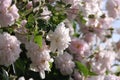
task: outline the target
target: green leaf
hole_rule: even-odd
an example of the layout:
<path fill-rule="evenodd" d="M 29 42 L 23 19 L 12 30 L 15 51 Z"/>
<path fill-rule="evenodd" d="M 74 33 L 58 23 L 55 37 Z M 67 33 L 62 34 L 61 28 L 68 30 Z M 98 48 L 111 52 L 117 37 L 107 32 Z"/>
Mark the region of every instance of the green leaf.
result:
<path fill-rule="evenodd" d="M 86 21 L 82 15 L 80 14 L 79 13 L 79 17 L 82 24 L 85 24 L 86 22 Z"/>
<path fill-rule="evenodd" d="M 50 70 L 53 66 L 53 63 L 51 62 L 49 62 L 50 68 Z"/>
<path fill-rule="evenodd" d="M 87 67 L 83 64 L 77 61 L 75 62 L 77 67 L 80 73 L 81 72 L 86 78 L 89 74 L 89 71 Z"/>
<path fill-rule="evenodd" d="M 76 32 L 76 27 L 77 25 L 75 21 L 72 22 L 73 26 L 74 32 Z"/>
<path fill-rule="evenodd" d="M 25 67 L 26 64 L 23 60 L 19 59 L 15 62 L 14 67 L 15 65 L 15 71 L 17 75 L 20 75 L 25 73 L 26 65 Z"/>
<path fill-rule="evenodd" d="M 34 42 L 38 44 L 41 49 L 42 47 L 42 35 L 36 35 L 34 38 Z"/>
<path fill-rule="evenodd" d="M 96 76 L 97 74 L 95 72 L 89 71 L 89 76 Z"/>
<path fill-rule="evenodd" d="M 28 18 L 28 23 L 27 21 L 26 27 L 30 29 L 30 27 L 33 31 L 33 26 L 35 22 L 35 19 L 33 14 L 30 14 Z"/>

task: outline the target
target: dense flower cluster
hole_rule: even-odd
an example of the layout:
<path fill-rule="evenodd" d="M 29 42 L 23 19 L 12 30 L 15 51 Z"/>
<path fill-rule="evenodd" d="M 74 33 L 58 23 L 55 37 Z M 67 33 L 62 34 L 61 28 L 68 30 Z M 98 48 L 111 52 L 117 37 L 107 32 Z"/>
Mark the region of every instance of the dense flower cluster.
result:
<path fill-rule="evenodd" d="M 120 40 L 114 41 L 113 37 L 115 33 L 120 37 L 120 32 L 119 25 L 120 27 L 120 22 L 118 22 L 118 30 L 113 27 L 115 21 L 120 19 L 120 0 L 0 0 L 0 58 L 0 73 L 0 80 L 3 80 L 1 76 L 7 80 L 8 77 L 15 76 L 14 79 L 23 80 L 39 80 L 43 79 L 48 80 L 120 80 Z M 25 77 L 19 77 L 23 75 Z"/>
<path fill-rule="evenodd" d="M 106 70 L 110 70 L 110 68 L 111 68 L 113 63 L 115 59 L 115 53 L 112 51 L 103 51 L 105 50 L 101 51 L 100 53 L 96 54 L 95 59 L 96 57 L 96 59 L 92 61 L 92 66 L 93 72 L 94 70 L 97 74 L 101 74 L 105 73 Z"/>

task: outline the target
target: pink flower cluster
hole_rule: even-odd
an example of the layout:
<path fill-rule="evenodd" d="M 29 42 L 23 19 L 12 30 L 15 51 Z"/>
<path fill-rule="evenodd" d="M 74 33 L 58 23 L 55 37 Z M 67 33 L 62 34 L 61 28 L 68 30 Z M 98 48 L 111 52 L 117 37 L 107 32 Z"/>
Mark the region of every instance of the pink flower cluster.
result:
<path fill-rule="evenodd" d="M 0 0 L 0 28 L 0 42 L 0 65 L 3 65 L 8 66 L 14 63 L 19 57 L 20 51 L 21 53 L 20 45 L 21 43 L 25 44 L 25 49 L 28 51 L 26 52 L 28 59 L 29 57 L 31 61 L 30 68 L 31 70 L 39 73 L 42 79 L 45 79 L 45 72 L 47 71 L 51 71 L 50 64 L 56 63 L 55 64 L 55 68 L 59 70 L 61 74 L 65 76 L 68 75 L 70 76 L 70 79 L 77 80 L 120 80 L 120 77 L 114 75 L 112 71 L 110 70 L 116 65 L 114 65 L 116 61 L 120 61 L 120 40 L 115 42 L 112 40 L 112 36 L 115 32 L 114 28 L 112 26 L 115 20 L 119 19 L 120 17 L 120 0 L 107 0 L 106 4 L 104 7 L 106 11 L 103 10 L 102 5 L 104 0 L 48 0 L 48 3 L 44 0 L 35 0 L 26 2 L 26 5 L 21 9 L 26 10 L 25 15 L 19 16 L 18 11 L 18 9 L 12 0 Z M 97 75 L 91 76 L 90 74 L 86 76 L 85 77 L 84 72 L 80 71 L 77 67 L 76 62 L 80 62 L 84 66 L 91 72 L 95 73 Z M 4 33 L 4 27 L 8 27 L 9 26 L 13 26 L 10 28 L 14 28 L 12 33 L 8 30 L 9 33 L 5 32 Z M 36 42 L 35 41 L 36 34 L 37 36 L 39 35 L 41 40 L 42 46 L 38 45 L 40 44 Z M 62 17 L 66 18 L 63 20 L 59 20 L 59 15 L 63 14 L 62 13 L 67 15 Z M 18 23 L 15 22 L 20 16 L 20 19 Z M 57 5 L 59 1 L 63 1 L 63 4 L 59 2 L 59 6 Z M 71 5 L 72 6 L 66 8 L 70 3 Z M 21 77 L 20 80 L 24 80 L 24 77 Z M 50 9 L 49 10 L 48 4 L 52 8 Z M 60 8 L 60 4 L 62 4 L 62 9 Z M 117 62 L 117 67 L 119 67 L 120 66 Z M 33 22 L 30 18 L 34 18 Z M 11 25 L 15 23 L 17 24 L 16 25 Z M 45 23 L 41 23 L 42 20 Z M 15 36 L 14 36 L 10 34 L 15 34 Z M 107 75 L 106 72 L 110 72 Z M 3 33 L 1 32 L 3 29 Z M 58 7 L 56 8 L 53 7 Z M 29 14 L 34 14 L 32 15 Z M 30 24 L 28 23 L 31 22 Z M 40 25 L 43 24 L 42 26 Z M 52 29 L 49 28 L 54 28 Z"/>
<path fill-rule="evenodd" d="M 14 24 L 14 22 L 17 21 L 15 20 L 19 18 L 18 9 L 14 3 L 11 7 L 12 1 L 13 0 L 0 0 L 0 20 L 1 18 L 0 23 L 0 27 L 6 27 L 10 25 Z"/>

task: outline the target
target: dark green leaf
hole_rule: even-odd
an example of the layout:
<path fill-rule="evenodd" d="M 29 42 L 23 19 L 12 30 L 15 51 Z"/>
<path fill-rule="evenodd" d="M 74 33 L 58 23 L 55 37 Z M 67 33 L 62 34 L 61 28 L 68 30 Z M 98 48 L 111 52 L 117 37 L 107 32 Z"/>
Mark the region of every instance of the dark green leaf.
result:
<path fill-rule="evenodd" d="M 9 80 L 9 78 L 8 74 L 6 70 L 2 69 L 3 74 L 2 75 L 2 80 Z"/>
<path fill-rule="evenodd" d="M 26 23 L 26 27 L 30 29 L 31 27 L 33 31 L 33 27 L 35 20 L 35 19 L 32 13 L 30 16 L 29 14 L 27 25 Z"/>

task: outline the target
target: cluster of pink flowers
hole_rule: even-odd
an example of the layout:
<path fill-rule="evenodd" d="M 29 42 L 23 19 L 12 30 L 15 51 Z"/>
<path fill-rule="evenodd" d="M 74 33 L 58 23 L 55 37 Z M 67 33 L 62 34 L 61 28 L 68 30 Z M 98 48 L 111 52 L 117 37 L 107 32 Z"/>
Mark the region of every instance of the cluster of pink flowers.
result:
<path fill-rule="evenodd" d="M 16 37 L 11 35 L 8 33 L 4 32 L 3 34 L 0 34 L 0 65 L 3 65 L 8 66 L 14 63 L 19 57 L 19 55 L 21 51 L 20 46 L 21 42 L 19 40 L 18 41 Z"/>
<path fill-rule="evenodd" d="M 50 56 L 50 51 L 47 47 L 44 41 L 43 43 L 43 47 L 41 48 L 36 44 L 32 41 L 31 41 L 27 43 L 26 42 L 26 47 L 28 51 L 27 54 L 27 56 L 31 59 L 32 63 L 30 69 L 31 67 L 31 70 L 35 71 L 40 73 L 41 78 L 44 79 L 45 77 L 45 71 L 50 71 L 50 67 L 49 63 L 51 62 L 52 64 L 53 60 Z"/>
<path fill-rule="evenodd" d="M 22 19 L 19 27 L 18 27 L 13 30 L 15 35 L 15 36 L 12 35 L 6 32 L 0 33 L 0 65 L 3 65 L 8 66 L 14 63 L 19 57 L 21 51 L 20 46 L 21 43 L 25 44 L 25 47 L 27 51 L 26 53 L 28 58 L 30 58 L 31 62 L 30 67 L 31 70 L 39 73 L 42 79 L 45 79 L 45 71 L 51 71 L 50 64 L 55 63 L 55 68 L 59 70 L 60 71 L 62 75 L 68 75 L 75 80 L 120 80 L 120 77 L 114 75 L 112 71 L 111 70 L 114 65 L 115 61 L 120 60 L 120 41 L 112 43 L 111 36 L 112 38 L 113 33 L 113 29 L 112 24 L 115 20 L 120 18 L 120 0 L 107 0 L 106 5 L 103 7 L 106 9 L 106 13 L 102 8 L 103 0 L 62 0 L 66 5 L 70 4 L 72 5 L 68 8 L 63 9 L 64 13 L 66 13 L 67 17 L 65 20 L 63 20 L 55 26 L 54 30 L 43 31 L 45 30 L 43 29 L 39 30 L 38 29 L 42 26 L 36 28 L 40 22 L 37 22 L 38 19 L 42 20 L 47 22 L 45 24 L 50 25 L 49 21 L 51 18 L 53 16 L 52 13 L 46 5 L 44 0 L 38 1 L 40 0 L 32 0 L 34 1 L 29 1 L 25 8 L 29 10 L 34 10 L 27 14 L 27 17 L 31 13 L 32 13 L 36 14 L 34 15 L 36 21 L 30 23 L 32 24 L 37 24 L 33 27 L 32 25 L 33 31 L 36 30 L 36 32 L 30 32 L 29 28 L 25 28 L 26 24 L 30 22 L 29 20 L 25 19 L 25 17 L 19 19 Z M 15 23 L 16 20 L 20 17 L 18 13 L 18 9 L 15 4 L 12 3 L 12 0 L 0 0 L 0 27 L 5 27 L 10 26 Z M 84 76 L 81 71 L 80 73 L 79 71 L 76 64 L 74 63 L 77 62 L 77 61 L 84 65 L 88 68 L 88 66 L 90 67 L 90 71 L 96 74 L 96 76 Z M 34 40 L 36 36 L 36 34 L 38 35 L 40 31 L 44 33 L 40 34 L 41 37 L 42 35 L 42 41 L 41 39 L 42 46 L 40 47 Z M 58 0 L 48 0 L 52 6 L 54 6 Z M 37 2 L 39 2 L 40 7 L 34 7 Z M 75 24 L 76 28 L 78 29 L 74 29 L 73 25 Z M 59 13 L 55 13 L 54 15 L 59 15 Z M 24 78 L 20 78 L 19 80 L 24 80 Z M 42 10 L 42 12 L 41 13 L 38 11 Z M 107 76 L 106 72 L 109 72 Z M 36 20 L 36 15 L 37 15 L 37 19 Z M 37 29 L 38 30 L 38 34 L 37 33 Z M 30 35 L 29 39 L 28 35 Z M 73 20 L 74 23 L 72 23 Z M 77 32 L 77 37 L 76 35 Z"/>
<path fill-rule="evenodd" d="M 14 3 L 11 7 L 12 0 L 0 0 L 0 20 L 1 18 L 0 23 L 1 28 L 2 27 L 6 27 L 10 25 L 14 24 L 15 20 L 19 18 L 18 9 Z"/>

